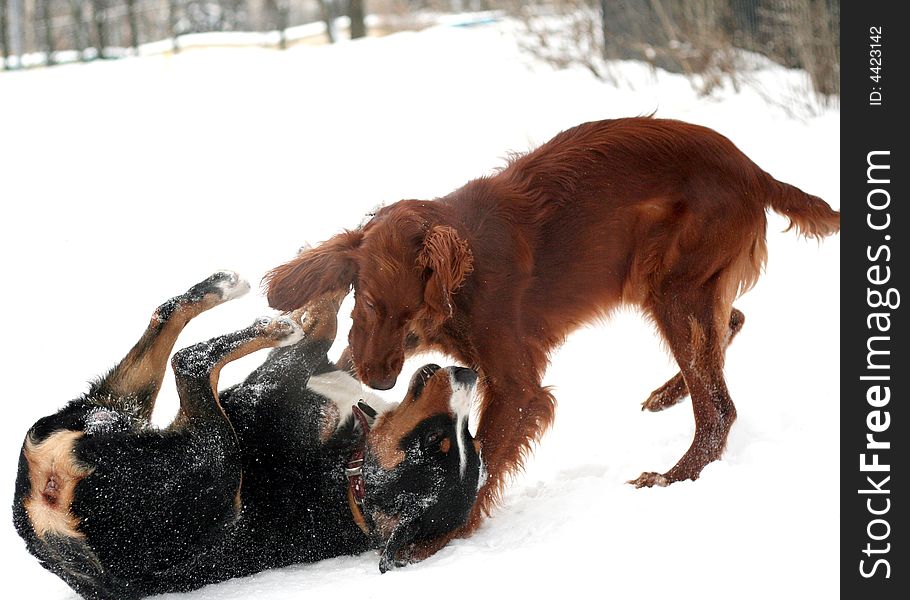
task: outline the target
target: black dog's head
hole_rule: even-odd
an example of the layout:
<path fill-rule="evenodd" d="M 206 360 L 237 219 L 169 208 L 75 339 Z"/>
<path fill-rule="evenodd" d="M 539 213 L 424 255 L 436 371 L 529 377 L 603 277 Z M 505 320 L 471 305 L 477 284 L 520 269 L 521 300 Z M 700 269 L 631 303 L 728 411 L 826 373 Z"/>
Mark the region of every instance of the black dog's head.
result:
<path fill-rule="evenodd" d="M 483 468 L 478 445 L 468 431 L 468 418 L 476 390 L 477 374 L 473 370 L 459 367 L 440 368 L 436 365 L 426 365 L 414 375 L 405 398 L 397 408 L 379 416 L 367 439 L 364 472 L 366 487 L 364 510 L 384 548 L 379 568 L 384 571 L 397 565 L 411 544 L 427 541 L 452 531 L 466 522 L 477 495 Z"/>

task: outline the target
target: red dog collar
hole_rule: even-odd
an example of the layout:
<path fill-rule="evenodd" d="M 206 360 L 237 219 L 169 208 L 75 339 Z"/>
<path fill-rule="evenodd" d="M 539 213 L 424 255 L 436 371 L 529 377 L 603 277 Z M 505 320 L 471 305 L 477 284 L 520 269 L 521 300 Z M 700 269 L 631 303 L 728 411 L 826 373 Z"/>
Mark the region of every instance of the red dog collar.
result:
<path fill-rule="evenodd" d="M 353 519 L 358 526 L 366 535 L 370 535 L 370 530 L 362 511 L 362 506 L 365 495 L 365 482 L 362 470 L 364 459 L 366 440 L 368 434 L 377 414 L 375 410 L 360 399 L 357 405 L 352 406 L 352 411 L 356 424 L 361 430 L 361 436 L 350 457 L 344 470 L 348 483 L 348 500 Z"/>

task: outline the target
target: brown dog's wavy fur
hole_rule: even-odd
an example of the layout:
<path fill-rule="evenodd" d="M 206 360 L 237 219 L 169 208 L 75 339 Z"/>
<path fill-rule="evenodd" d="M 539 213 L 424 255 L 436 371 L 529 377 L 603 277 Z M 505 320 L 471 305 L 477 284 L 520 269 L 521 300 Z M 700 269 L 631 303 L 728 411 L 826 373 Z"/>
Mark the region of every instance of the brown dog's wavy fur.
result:
<path fill-rule="evenodd" d="M 676 395 L 690 393 L 697 427 L 691 447 L 674 467 L 664 474 L 645 473 L 633 483 L 643 486 L 697 478 L 704 465 L 719 458 L 736 413 L 722 374 L 726 346 L 744 318 L 731 304 L 757 281 L 766 258 L 766 208 L 782 213 L 801 234 L 818 239 L 839 231 L 839 214 L 818 198 L 769 176 L 722 135 L 701 126 L 670 120 L 635 118 L 587 123 L 563 132 L 532 152 L 515 158 L 497 174 L 475 180 L 437 201 L 404 200 L 384 208 L 360 230 L 344 232 L 267 275 L 269 303 L 277 309 L 293 310 L 319 294 L 354 286 L 356 295 L 349 349 L 362 381 L 384 390 L 394 384 L 407 350 L 440 349 L 480 372 L 483 392 L 478 432 L 489 476 L 465 533 L 471 531 L 495 503 L 507 477 L 521 466 L 532 445 L 552 423 L 556 399 L 540 382 L 549 354 L 572 330 L 623 305 L 637 305 L 652 320 L 678 362 L 685 385 L 663 386 L 675 395 L 644 406 L 655 410 L 676 402 Z M 441 547 L 442 539 L 422 554 Z"/>
<path fill-rule="evenodd" d="M 463 284 L 465 279 L 473 270 L 473 257 L 466 242 L 460 238 L 454 228 L 446 226 L 435 226 L 426 236 L 423 246 L 417 258 L 417 265 L 430 272 L 424 292 L 424 301 L 439 323 L 453 315 L 452 297 Z"/>

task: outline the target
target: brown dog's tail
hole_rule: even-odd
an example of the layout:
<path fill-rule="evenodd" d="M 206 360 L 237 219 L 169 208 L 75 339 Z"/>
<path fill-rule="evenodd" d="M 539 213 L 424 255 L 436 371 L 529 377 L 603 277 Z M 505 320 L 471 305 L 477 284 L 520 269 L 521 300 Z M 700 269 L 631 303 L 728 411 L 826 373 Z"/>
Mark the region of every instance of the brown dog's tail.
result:
<path fill-rule="evenodd" d="M 772 179 L 769 192 L 767 197 L 768 205 L 776 212 L 790 219 L 790 224 L 787 231 L 795 227 L 798 233 L 807 237 L 819 239 L 823 237 L 837 233 L 840 229 L 840 213 L 834 210 L 821 198 L 806 193 L 794 186 Z"/>

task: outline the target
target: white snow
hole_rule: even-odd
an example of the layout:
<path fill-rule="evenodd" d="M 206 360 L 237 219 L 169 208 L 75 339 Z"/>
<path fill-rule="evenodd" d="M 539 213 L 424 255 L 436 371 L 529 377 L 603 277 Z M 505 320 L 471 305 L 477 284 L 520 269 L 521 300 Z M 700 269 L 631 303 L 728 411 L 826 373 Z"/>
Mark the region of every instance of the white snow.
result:
<path fill-rule="evenodd" d="M 19 448 L 28 426 L 86 389 L 85 381 L 111 367 L 135 343 L 157 305 L 226 264 L 254 281 L 306 243 L 316 243 L 358 223 L 371 206 L 404 198 L 433 198 L 502 164 L 509 150 L 525 150 L 582 121 L 651 113 L 696 122 L 722 131 L 767 171 L 839 206 L 839 113 L 833 109 L 801 120 L 767 100 L 788 95 L 803 75 L 774 68 L 755 75 L 764 90 L 723 91 L 700 99 L 685 79 L 630 62 L 616 66 L 627 83 L 618 88 L 598 82 L 583 70 L 554 71 L 521 57 L 503 26 L 443 27 L 327 47 L 198 49 L 176 56 L 156 56 L 0 74 L 0 252 L 4 270 L 2 368 L 1 477 L 8 495 L 0 515 L 5 597 L 74 598 L 74 594 L 29 555 L 11 525 L 10 506 Z M 728 352 L 726 374 L 739 415 L 723 460 L 707 467 L 699 481 L 640 491 L 625 483 L 645 471 L 666 471 L 692 440 L 693 420 L 689 401 L 657 414 L 641 412 L 640 403 L 677 370 L 646 323 L 629 311 L 572 335 L 545 376 L 560 402 L 556 425 L 504 497 L 503 506 L 471 539 L 456 541 L 426 562 L 380 576 L 375 553 L 267 572 L 187 594 L 194 599 L 335 597 L 386 598 L 530 597 L 699 598 L 836 598 L 838 565 L 839 238 L 811 243 L 783 231 L 785 220 L 772 215 L 768 232 L 769 266 L 758 286 L 735 304 L 746 314 L 746 325 Z M 252 294 L 203 314 L 186 329 L 179 347 L 244 326 L 268 309 L 261 294 Z M 166 424 L 177 408 L 170 372 L 154 418 Z M 225 368 L 223 385 L 237 381 L 263 357 L 260 353 Z M 383 395 L 397 401 L 412 372 L 427 360 L 407 364 L 399 388 Z"/>

